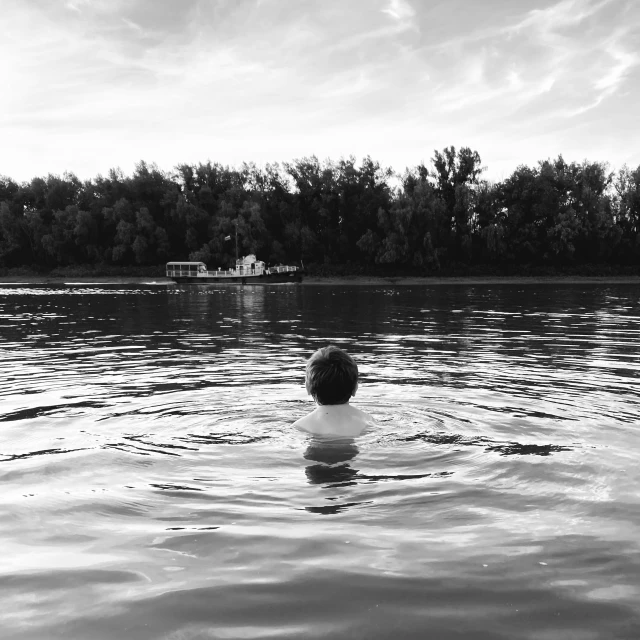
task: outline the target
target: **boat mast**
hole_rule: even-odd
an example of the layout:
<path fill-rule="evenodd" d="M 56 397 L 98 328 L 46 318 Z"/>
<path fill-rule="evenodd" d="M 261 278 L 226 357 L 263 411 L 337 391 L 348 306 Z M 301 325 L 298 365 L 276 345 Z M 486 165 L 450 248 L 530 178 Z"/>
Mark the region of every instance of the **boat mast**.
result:
<path fill-rule="evenodd" d="M 238 221 L 236 218 L 235 223 L 235 238 L 236 258 L 236 266 L 238 262 Z"/>

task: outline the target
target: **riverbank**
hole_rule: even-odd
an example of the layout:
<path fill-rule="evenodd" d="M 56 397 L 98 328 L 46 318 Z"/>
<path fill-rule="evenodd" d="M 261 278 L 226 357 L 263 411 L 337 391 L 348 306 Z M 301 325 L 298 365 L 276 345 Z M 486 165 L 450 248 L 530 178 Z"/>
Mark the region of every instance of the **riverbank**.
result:
<path fill-rule="evenodd" d="M 549 282 L 565 282 L 569 283 L 640 282 L 640 266 L 589 264 L 560 267 L 534 265 L 502 266 L 454 265 L 437 272 L 419 274 L 414 270 L 374 267 L 363 269 L 348 265 L 319 265 L 311 264 L 305 270 L 304 283 L 319 285 L 351 284 L 364 285 L 477 284 L 501 283 L 506 284 L 519 284 Z M 76 265 L 54 268 L 48 271 L 32 267 L 0 268 L 0 283 L 57 284 L 72 282 L 85 283 L 111 283 L 118 284 L 155 282 L 162 285 L 172 281 L 166 277 L 164 265 L 148 266 Z"/>
<path fill-rule="evenodd" d="M 447 286 L 464 285 L 468 286 L 503 285 L 564 284 L 640 284 L 640 276 L 571 276 L 495 276 L 485 277 L 479 276 L 457 277 L 380 277 L 358 276 L 328 277 L 305 277 L 301 285 L 336 286 Z M 0 286 L 21 285 L 37 286 L 58 285 L 142 285 L 175 286 L 175 281 L 165 277 L 141 276 L 86 276 L 85 277 L 30 275 L 28 276 L 0 276 Z"/>
<path fill-rule="evenodd" d="M 512 284 L 516 285 L 539 284 L 604 284 L 608 283 L 627 284 L 640 284 L 640 276 L 535 276 L 525 277 L 495 276 L 485 277 L 479 276 L 457 277 L 453 276 L 447 277 L 379 277 L 354 276 L 350 277 L 309 277 L 304 279 L 304 283 L 316 285 L 377 285 L 408 286 L 427 285 L 431 286 L 440 285 L 505 285 Z"/>

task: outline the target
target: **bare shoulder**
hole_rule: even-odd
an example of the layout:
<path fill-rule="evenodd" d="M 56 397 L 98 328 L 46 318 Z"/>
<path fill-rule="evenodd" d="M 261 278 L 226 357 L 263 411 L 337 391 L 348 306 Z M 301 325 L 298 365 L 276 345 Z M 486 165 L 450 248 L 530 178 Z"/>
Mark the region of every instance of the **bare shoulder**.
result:
<path fill-rule="evenodd" d="M 352 407 L 355 413 L 362 421 L 373 424 L 375 423 L 375 420 L 371 415 L 364 411 L 355 407 Z"/>
<path fill-rule="evenodd" d="M 313 417 L 313 413 L 311 413 L 294 422 L 292 426 L 297 429 L 301 431 L 305 431 L 307 432 L 311 430 L 314 422 Z"/>
<path fill-rule="evenodd" d="M 336 435 L 353 437 L 361 434 L 369 427 L 375 425 L 373 418 L 365 412 L 348 404 L 342 405 L 328 405 L 314 411 L 294 422 L 292 426 L 298 430 L 307 433 L 317 435 Z"/>

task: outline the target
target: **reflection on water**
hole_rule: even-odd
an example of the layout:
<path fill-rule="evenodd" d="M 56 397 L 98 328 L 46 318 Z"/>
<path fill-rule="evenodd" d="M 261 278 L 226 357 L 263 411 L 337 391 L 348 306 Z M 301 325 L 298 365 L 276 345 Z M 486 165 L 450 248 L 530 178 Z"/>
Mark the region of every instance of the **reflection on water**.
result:
<path fill-rule="evenodd" d="M 325 440 L 315 437 L 305 450 L 304 458 L 315 463 L 306 466 L 305 471 L 309 484 L 342 484 L 351 482 L 359 471 L 351 467 L 350 461 L 357 455 L 359 451 L 354 441 L 350 439 L 336 440 Z"/>
<path fill-rule="evenodd" d="M 566 446 L 549 444 L 522 444 L 517 442 L 501 443 L 497 443 L 484 436 L 479 436 L 470 438 L 460 434 L 432 433 L 417 433 L 400 439 L 405 442 L 421 441 L 435 445 L 446 445 L 455 444 L 459 446 L 478 446 L 485 447 L 485 451 L 490 451 L 499 452 L 503 455 L 532 455 L 547 456 L 554 452 L 569 451 L 572 449 Z"/>
<path fill-rule="evenodd" d="M 1 637 L 16 639 L 67 638 L 380 638 L 603 639 L 640 637 L 640 502 L 639 498 L 640 302 L 635 285 L 545 285 L 415 287 L 279 286 L 254 287 L 0 286 L 0 541 Z M 377 427 L 356 440 L 321 440 L 290 429 L 292 423 L 311 409 L 303 384 L 305 358 L 327 342 L 344 346 L 357 359 L 362 378 L 356 404 L 375 416 Z"/>

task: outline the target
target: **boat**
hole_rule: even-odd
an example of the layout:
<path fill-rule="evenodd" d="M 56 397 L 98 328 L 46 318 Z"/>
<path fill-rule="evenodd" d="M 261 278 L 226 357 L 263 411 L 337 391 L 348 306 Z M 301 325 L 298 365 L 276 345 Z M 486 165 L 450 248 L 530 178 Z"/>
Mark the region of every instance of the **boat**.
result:
<path fill-rule="evenodd" d="M 207 265 L 203 262 L 167 262 L 166 267 L 166 276 L 174 280 L 178 283 L 198 284 L 221 283 L 252 284 L 266 284 L 286 282 L 301 282 L 303 273 L 298 266 L 282 265 L 267 267 L 263 261 L 258 261 L 253 253 L 236 260 L 235 268 L 227 269 L 208 270 Z"/>

